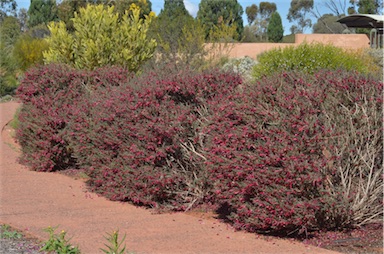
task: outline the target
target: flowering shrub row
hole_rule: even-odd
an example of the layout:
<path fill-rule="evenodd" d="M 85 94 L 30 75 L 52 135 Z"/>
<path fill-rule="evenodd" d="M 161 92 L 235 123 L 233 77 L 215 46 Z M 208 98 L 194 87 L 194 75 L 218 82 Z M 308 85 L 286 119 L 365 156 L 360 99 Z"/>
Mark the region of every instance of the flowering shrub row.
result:
<path fill-rule="evenodd" d="M 75 166 L 76 162 L 73 156 L 73 151 L 69 142 L 65 137 L 65 133 L 70 127 L 69 123 L 72 115 L 78 107 L 78 102 L 82 100 L 84 94 L 94 87 L 102 86 L 106 84 L 109 86 L 120 84 L 128 79 L 128 75 L 123 69 L 115 68 L 107 68 L 101 69 L 96 72 L 76 71 L 65 65 L 50 65 L 46 66 L 42 66 L 31 69 L 26 73 L 22 83 L 18 89 L 17 94 L 23 105 L 19 115 L 20 124 L 16 136 L 22 148 L 22 154 L 21 161 L 30 166 L 32 170 L 41 171 L 53 171 Z"/>
<path fill-rule="evenodd" d="M 382 125 L 380 118 L 382 83 L 355 73 L 342 71 L 321 71 L 311 75 L 291 72 L 263 79 L 252 85 L 244 85 L 238 75 L 217 71 L 195 73 L 188 70 L 144 73 L 133 78 L 121 69 L 110 68 L 91 72 L 74 71 L 66 67 L 53 65 L 30 70 L 17 93 L 24 103 L 20 114 L 21 126 L 18 133 L 18 138 L 23 147 L 23 160 L 35 170 L 48 171 L 75 166 L 84 169 L 90 178 L 88 184 L 91 189 L 113 200 L 128 201 L 137 204 L 174 210 L 185 210 L 202 203 L 214 204 L 220 211 L 225 211 L 236 228 L 252 231 L 298 233 L 313 229 L 343 227 L 381 217 L 380 200 L 382 153 Z M 352 141 L 352 136 L 357 138 L 358 142 Z"/>
<path fill-rule="evenodd" d="M 213 124 L 204 129 L 203 134 L 207 138 L 205 148 L 206 156 L 211 164 L 210 174 L 219 203 L 225 204 L 231 219 L 236 227 L 253 231 L 274 231 L 290 233 L 297 233 L 312 229 L 325 228 L 342 228 L 379 218 L 382 214 L 381 204 L 383 181 L 381 174 L 383 160 L 382 153 L 382 122 L 380 117 L 382 110 L 382 83 L 351 72 L 339 71 L 321 71 L 311 76 L 299 73 L 284 73 L 279 76 L 266 78 L 247 88 L 238 102 L 221 101 L 210 115 Z"/>
<path fill-rule="evenodd" d="M 85 167 L 90 178 L 89 184 L 96 191 L 113 200 L 125 201 L 129 200 L 135 203 L 156 207 L 164 207 L 176 210 L 184 210 L 206 199 L 211 188 L 207 173 L 201 157 L 191 156 L 190 151 L 201 142 L 199 135 L 199 126 L 202 116 L 199 112 L 206 106 L 206 102 L 216 97 L 230 94 L 241 82 L 240 77 L 219 73 L 192 75 L 186 71 L 165 79 L 161 78 L 154 73 L 139 78 L 129 84 L 95 91 L 84 101 L 91 112 L 79 111 L 76 117 L 82 120 L 76 120 L 73 126 L 74 130 L 70 135 L 79 164 Z"/>

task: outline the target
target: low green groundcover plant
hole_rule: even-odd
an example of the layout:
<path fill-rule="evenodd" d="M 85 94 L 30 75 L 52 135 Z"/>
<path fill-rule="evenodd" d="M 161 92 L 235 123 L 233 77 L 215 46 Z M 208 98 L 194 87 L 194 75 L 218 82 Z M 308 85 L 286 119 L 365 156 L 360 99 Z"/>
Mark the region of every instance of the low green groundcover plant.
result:
<path fill-rule="evenodd" d="M 134 77 L 121 68 L 111 67 L 89 71 L 75 70 L 65 65 L 47 65 L 30 70 L 18 90 L 18 96 L 23 103 L 17 137 L 23 148 L 22 160 L 34 170 L 49 171 L 71 168 L 82 168 L 89 177 L 88 187 L 110 199 L 169 210 L 186 210 L 202 204 L 208 204 L 226 213 L 235 227 L 253 232 L 278 232 L 282 234 L 297 234 L 312 230 L 342 228 L 364 224 L 382 218 L 382 181 L 381 173 L 383 158 L 381 111 L 383 82 L 352 71 L 315 71 L 311 74 L 292 71 L 264 78 L 250 85 L 243 84 L 241 76 L 212 69 L 202 73 L 164 68 L 162 72 L 150 71 Z"/>
<path fill-rule="evenodd" d="M 22 234 L 14 230 L 11 230 L 10 226 L 6 224 L 0 226 L 0 238 L 17 239 L 18 239 L 22 238 Z"/>
<path fill-rule="evenodd" d="M 304 43 L 297 46 L 290 46 L 290 47 L 274 49 L 263 53 L 258 56 L 258 60 L 259 64 L 254 67 L 253 72 L 253 78 L 258 79 L 264 76 L 272 75 L 279 72 L 286 71 L 296 70 L 311 74 L 322 69 L 328 69 L 333 70 L 342 69 L 352 71 L 357 71 L 365 74 L 379 71 L 378 66 L 374 64 L 374 59 L 361 51 L 348 51 L 332 45 L 327 45 L 319 43 Z"/>
<path fill-rule="evenodd" d="M 67 239 L 66 234 L 68 233 L 63 230 L 59 234 L 55 233 L 58 226 L 54 227 L 49 227 L 43 230 L 49 234 L 49 240 L 45 241 L 40 251 L 44 251 L 53 252 L 59 254 L 80 254 L 81 252 L 79 248 L 71 243 L 71 239 Z M 127 254 L 125 244 L 123 248 L 122 245 L 125 241 L 126 235 L 121 239 L 119 239 L 119 231 L 115 230 L 112 234 L 107 233 L 107 236 L 105 236 L 105 240 L 108 242 L 104 244 L 107 249 L 100 249 L 103 253 L 110 254 Z"/>
<path fill-rule="evenodd" d="M 49 239 L 46 241 L 41 249 L 41 251 L 47 251 L 52 252 L 52 251 L 59 254 L 80 254 L 80 251 L 78 247 L 72 245 L 70 242 L 71 239 L 67 239 L 66 237 L 67 231 L 66 233 L 63 229 L 60 233 L 61 234 L 56 234 L 55 231 L 58 227 L 51 228 L 53 227 L 49 227 L 44 230 L 49 234 Z"/>

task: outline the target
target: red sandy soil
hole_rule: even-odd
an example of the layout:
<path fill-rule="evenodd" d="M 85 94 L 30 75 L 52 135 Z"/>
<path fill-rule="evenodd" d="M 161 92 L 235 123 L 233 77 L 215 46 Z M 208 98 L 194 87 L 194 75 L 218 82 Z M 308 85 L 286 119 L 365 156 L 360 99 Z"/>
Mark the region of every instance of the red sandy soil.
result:
<path fill-rule="evenodd" d="M 0 125 L 2 132 L 0 143 L 0 177 L 1 181 L 0 190 L 0 224 L 7 224 L 41 240 L 48 240 L 48 234 L 42 230 L 50 226 L 58 226 L 58 233 L 62 230 L 66 230 L 68 237 L 73 237 L 70 242 L 78 246 L 83 253 L 102 253 L 100 249 L 104 247 L 105 242 L 104 235 L 118 229 L 122 237 L 125 233 L 127 250 L 138 254 L 143 253 L 201 253 L 222 253 L 287 253 L 298 254 L 303 253 L 324 254 L 338 253 L 333 251 L 319 248 L 296 241 L 263 236 L 238 231 L 206 214 L 175 213 L 155 214 L 149 209 L 134 206 L 127 203 L 113 202 L 88 191 L 83 180 L 77 180 L 63 174 L 34 172 L 19 164 L 17 160 L 20 153 L 20 149 L 11 136 L 11 131 L 7 126 L 20 104 L 14 102 L 0 103 Z"/>

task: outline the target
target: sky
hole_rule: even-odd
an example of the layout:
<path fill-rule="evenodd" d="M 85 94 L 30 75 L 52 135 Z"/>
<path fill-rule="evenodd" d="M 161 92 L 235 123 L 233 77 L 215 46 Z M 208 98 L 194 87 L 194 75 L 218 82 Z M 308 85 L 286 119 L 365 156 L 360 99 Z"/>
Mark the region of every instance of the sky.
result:
<path fill-rule="evenodd" d="M 288 11 L 290 7 L 290 0 L 237 0 L 243 8 L 244 12 L 243 18 L 244 26 L 248 24 L 247 19 L 245 12 L 245 8 L 250 5 L 255 4 L 258 6 L 261 1 L 267 1 L 276 3 L 278 13 L 280 14 L 283 24 L 284 31 L 284 35 L 290 34 L 290 28 L 293 24 L 288 22 L 287 17 Z M 192 16 L 196 17 L 200 0 L 183 0 L 186 8 Z M 152 6 L 152 10 L 157 14 L 159 14 L 164 4 L 164 0 L 151 0 Z M 324 4 L 324 0 L 314 0 L 315 6 L 321 14 L 329 13 L 330 11 L 326 8 Z M 19 9 L 24 8 L 28 9 L 30 4 L 30 0 L 16 0 Z M 316 19 L 311 15 L 308 16 L 311 18 L 313 24 L 316 23 Z M 305 29 L 304 33 L 312 33 L 312 29 Z M 214 1 L 221 1 L 219 0 L 211 0 Z"/>

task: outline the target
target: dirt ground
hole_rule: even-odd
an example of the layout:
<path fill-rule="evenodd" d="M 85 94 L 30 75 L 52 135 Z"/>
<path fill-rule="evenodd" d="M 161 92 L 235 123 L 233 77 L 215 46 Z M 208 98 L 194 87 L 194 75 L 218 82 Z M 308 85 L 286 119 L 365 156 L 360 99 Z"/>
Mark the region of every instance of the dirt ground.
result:
<path fill-rule="evenodd" d="M 87 191 L 84 181 L 75 179 L 58 173 L 42 173 L 30 171 L 18 163 L 17 159 L 20 153 L 18 145 L 14 142 L 7 124 L 12 118 L 19 104 L 15 102 L 0 103 L 0 126 L 2 130 L 0 145 L 1 154 L 0 159 L 0 224 L 7 224 L 41 240 L 48 240 L 48 234 L 42 230 L 50 226 L 58 226 L 58 230 L 66 230 L 68 237 L 73 237 L 71 242 L 79 247 L 82 253 L 102 253 L 100 249 L 104 247 L 105 242 L 104 235 L 118 229 L 121 235 L 126 234 L 126 249 L 137 254 L 146 253 L 198 253 L 202 254 L 227 253 L 235 254 L 240 253 L 286 253 L 298 254 L 303 253 L 324 254 L 337 252 L 319 248 L 296 241 L 276 238 L 269 238 L 244 232 L 235 232 L 230 226 L 204 214 L 173 213 L 161 214 L 154 214 L 148 209 L 136 207 L 126 203 L 112 202 Z"/>

